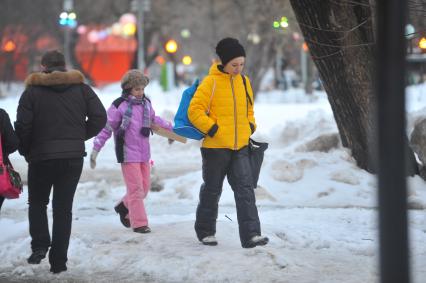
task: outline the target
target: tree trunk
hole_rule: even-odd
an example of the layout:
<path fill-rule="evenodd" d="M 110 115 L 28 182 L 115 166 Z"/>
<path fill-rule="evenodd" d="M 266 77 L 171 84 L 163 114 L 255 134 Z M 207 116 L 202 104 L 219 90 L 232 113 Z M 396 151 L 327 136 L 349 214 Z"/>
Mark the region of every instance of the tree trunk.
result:
<path fill-rule="evenodd" d="M 291 4 L 313 60 L 315 63 L 327 94 L 339 131 L 343 146 L 350 148 L 359 167 L 373 173 L 377 173 L 377 164 L 374 152 L 376 133 L 374 128 L 376 120 L 376 100 L 374 94 L 375 56 L 374 33 L 372 13 L 369 0 L 359 0 L 355 2 L 345 2 L 324 0 L 320 1 L 302 0 L 290 0 Z M 409 158 L 407 174 L 412 175 L 418 172 L 412 149 L 407 147 L 407 153 Z"/>

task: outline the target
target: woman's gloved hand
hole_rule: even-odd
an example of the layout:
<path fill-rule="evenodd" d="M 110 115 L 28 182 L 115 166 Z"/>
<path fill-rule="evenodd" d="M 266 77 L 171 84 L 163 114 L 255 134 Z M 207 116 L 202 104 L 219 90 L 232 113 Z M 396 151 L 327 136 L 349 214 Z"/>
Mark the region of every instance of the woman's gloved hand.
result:
<path fill-rule="evenodd" d="M 208 134 L 211 138 L 212 137 L 215 135 L 218 130 L 219 126 L 216 124 L 214 124 L 208 132 Z"/>

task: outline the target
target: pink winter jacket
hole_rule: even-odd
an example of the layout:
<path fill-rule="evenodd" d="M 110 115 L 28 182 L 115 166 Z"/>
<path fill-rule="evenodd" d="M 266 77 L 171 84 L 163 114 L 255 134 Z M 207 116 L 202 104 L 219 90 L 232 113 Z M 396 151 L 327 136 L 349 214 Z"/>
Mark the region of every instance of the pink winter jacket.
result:
<path fill-rule="evenodd" d="M 118 163 L 125 162 L 148 162 L 151 156 L 150 151 L 149 137 L 144 137 L 140 132 L 143 122 L 144 105 L 138 104 L 132 106 L 132 116 L 124 137 L 123 161 L 117 156 Z M 125 112 L 128 106 L 128 102 L 119 97 L 118 99 L 114 101 L 107 111 L 107 121 L 106 125 L 96 137 L 94 140 L 94 144 L 93 149 L 99 152 L 106 142 L 114 132 L 114 141 L 117 142 L 117 132 L 121 124 Z M 172 124 L 169 122 L 155 115 L 155 113 L 150 102 L 149 101 L 151 122 L 159 126 L 168 130 L 172 130 Z M 116 144 L 116 155 L 117 153 L 117 143 Z"/>

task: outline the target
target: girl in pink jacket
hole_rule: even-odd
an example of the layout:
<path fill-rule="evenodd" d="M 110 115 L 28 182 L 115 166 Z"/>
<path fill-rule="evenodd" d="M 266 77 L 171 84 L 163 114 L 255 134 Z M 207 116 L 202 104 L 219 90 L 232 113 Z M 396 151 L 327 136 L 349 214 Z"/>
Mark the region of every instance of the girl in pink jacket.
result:
<path fill-rule="evenodd" d="M 149 138 L 151 131 L 151 125 L 155 124 L 168 130 L 172 130 L 172 124 L 155 115 L 155 113 L 150 101 L 144 94 L 144 89 L 150 80 L 139 70 L 129 70 L 123 77 L 121 81 L 122 92 L 122 96 L 115 100 L 110 107 L 107 112 L 108 117 L 106 126 L 103 129 L 95 138 L 93 148 L 90 159 L 92 168 L 96 167 L 96 158 L 99 152 L 109 138 L 114 134 L 115 150 L 117 160 L 121 165 L 123 175 L 127 190 L 126 194 L 118 204 L 114 208 L 119 215 L 122 223 L 125 227 L 132 227 L 134 232 L 143 233 L 149 233 L 151 230 L 148 225 L 148 221 L 144 205 L 144 200 L 147 195 L 150 188 L 150 149 Z"/>

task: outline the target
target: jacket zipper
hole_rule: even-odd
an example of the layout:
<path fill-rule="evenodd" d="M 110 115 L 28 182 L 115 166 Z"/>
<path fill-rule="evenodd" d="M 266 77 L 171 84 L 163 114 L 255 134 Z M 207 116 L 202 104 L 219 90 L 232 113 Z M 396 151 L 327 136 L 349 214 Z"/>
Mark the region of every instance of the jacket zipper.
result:
<path fill-rule="evenodd" d="M 238 141 L 237 132 L 238 134 L 237 127 L 237 121 L 236 104 L 236 98 L 234 90 L 233 80 L 233 76 L 231 74 L 230 78 L 232 94 L 233 94 L 234 106 L 234 132 L 235 130 L 234 150 L 237 150 L 237 139 Z"/>

